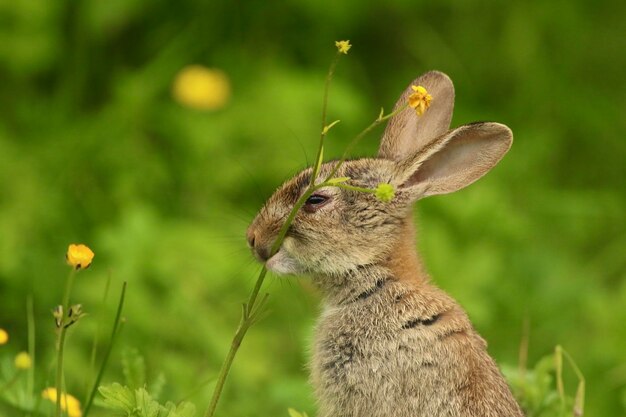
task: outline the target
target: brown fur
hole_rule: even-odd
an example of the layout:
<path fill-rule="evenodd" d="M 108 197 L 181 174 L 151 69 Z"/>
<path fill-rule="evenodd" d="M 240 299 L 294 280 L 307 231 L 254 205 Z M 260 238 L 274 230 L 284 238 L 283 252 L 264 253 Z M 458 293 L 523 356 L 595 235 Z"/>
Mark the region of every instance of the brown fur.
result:
<path fill-rule="evenodd" d="M 392 276 L 399 281 L 415 281 L 420 283 L 426 281 L 427 279 L 422 263 L 415 250 L 414 234 L 415 235 L 413 222 L 411 216 L 405 220 L 405 227 L 401 228 L 400 237 L 392 251 L 392 256 L 383 262 L 383 266 L 387 267 L 391 272 Z"/>
<path fill-rule="evenodd" d="M 415 235 L 412 220 L 412 204 L 421 197 L 455 191 L 477 180 L 498 162 L 510 147 L 512 135 L 507 127 L 494 122 L 467 125 L 447 132 L 452 112 L 454 90 L 448 77 L 441 73 L 431 72 L 414 81 L 413 85 L 423 85 L 433 96 L 432 106 L 420 119 L 409 109 L 400 113 L 391 120 L 382 140 L 378 159 L 362 159 L 346 162 L 336 175 L 350 177 L 349 185 L 372 188 L 381 183 L 391 183 L 396 189 L 396 197 L 389 203 L 380 202 L 371 194 L 330 187 L 317 191 L 328 199 L 318 210 L 299 210 L 279 251 L 268 260 L 270 247 L 287 215 L 310 181 L 311 169 L 305 170 L 279 188 L 265 205 L 248 230 L 248 240 L 257 256 L 277 273 L 309 274 L 324 296 L 323 310 L 317 325 L 311 365 L 311 377 L 319 402 L 319 417 L 382 417 L 523 416 L 496 364 L 487 353 L 485 342 L 473 328 L 465 312 L 450 296 L 430 283 L 415 250 Z M 327 176 L 335 163 L 322 165 L 320 178 Z M 402 106 L 411 88 L 405 91 L 398 104 Z"/>

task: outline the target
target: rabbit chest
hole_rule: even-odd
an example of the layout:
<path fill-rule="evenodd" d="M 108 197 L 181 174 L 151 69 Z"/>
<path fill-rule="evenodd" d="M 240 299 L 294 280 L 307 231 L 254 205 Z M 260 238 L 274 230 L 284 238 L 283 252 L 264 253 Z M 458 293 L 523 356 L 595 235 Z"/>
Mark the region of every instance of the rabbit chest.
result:
<path fill-rule="evenodd" d="M 394 416 L 398 417 L 427 415 L 431 416 L 450 415 L 450 410 L 460 410 L 461 400 L 455 394 L 463 383 L 467 365 L 462 356 L 463 345 L 475 343 L 471 326 L 464 313 L 458 314 L 456 303 L 433 287 L 428 291 L 437 291 L 437 297 L 431 299 L 428 293 L 397 282 L 389 280 L 338 304 L 327 304 L 317 326 L 313 351 L 312 379 L 319 401 L 320 417 Z"/>

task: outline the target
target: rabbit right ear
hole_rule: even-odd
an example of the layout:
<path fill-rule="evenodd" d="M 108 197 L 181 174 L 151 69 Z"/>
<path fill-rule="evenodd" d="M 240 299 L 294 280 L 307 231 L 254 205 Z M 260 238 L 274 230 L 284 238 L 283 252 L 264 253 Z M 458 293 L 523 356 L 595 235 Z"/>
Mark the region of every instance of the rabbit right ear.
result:
<path fill-rule="evenodd" d="M 462 126 L 450 131 L 434 140 L 427 146 L 405 160 L 397 164 L 395 168 L 394 182 L 398 189 L 407 191 L 413 200 L 431 195 L 450 193 L 465 187 L 477 180 L 484 175 L 499 162 L 511 146 L 513 139 L 512 131 L 506 125 L 490 122 L 479 122 Z"/>
<path fill-rule="evenodd" d="M 454 103 L 454 88 L 451 80 L 446 74 L 436 71 L 431 71 L 422 75 L 410 84 L 397 102 L 394 109 L 406 106 L 409 95 L 413 93 L 411 86 L 423 86 L 432 97 L 431 105 L 422 116 L 418 116 L 413 108 L 408 107 L 390 119 L 381 140 L 378 157 L 393 160 L 400 161 L 422 149 L 432 140 L 448 131 L 451 121 Z"/>

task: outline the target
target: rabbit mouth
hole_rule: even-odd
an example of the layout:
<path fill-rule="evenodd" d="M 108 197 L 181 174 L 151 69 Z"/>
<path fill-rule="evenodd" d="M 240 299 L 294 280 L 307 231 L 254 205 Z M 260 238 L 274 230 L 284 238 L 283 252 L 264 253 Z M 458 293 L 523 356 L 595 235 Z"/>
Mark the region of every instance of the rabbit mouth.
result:
<path fill-rule="evenodd" d="M 296 274 L 302 271 L 298 263 L 289 255 L 285 249 L 281 247 L 279 251 L 269 259 L 267 260 L 266 265 L 267 269 L 271 271 L 280 275 Z"/>

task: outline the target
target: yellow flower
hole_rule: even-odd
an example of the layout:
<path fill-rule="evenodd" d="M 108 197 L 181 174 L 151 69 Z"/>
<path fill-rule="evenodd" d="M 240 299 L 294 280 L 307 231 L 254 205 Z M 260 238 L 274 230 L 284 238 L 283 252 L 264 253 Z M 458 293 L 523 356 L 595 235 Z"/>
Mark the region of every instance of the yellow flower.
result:
<path fill-rule="evenodd" d="M 394 187 L 390 184 L 386 183 L 382 183 L 377 186 L 375 193 L 376 198 L 384 202 L 388 202 L 392 201 L 395 195 L 395 191 Z"/>
<path fill-rule="evenodd" d="M 70 244 L 68 248 L 66 256 L 66 260 L 68 264 L 76 269 L 76 270 L 85 269 L 89 267 L 94 257 L 94 253 L 90 248 L 83 244 Z"/>
<path fill-rule="evenodd" d="M 0 345 L 6 344 L 7 343 L 9 339 L 9 335 L 8 334 L 4 329 L 0 328 Z"/>
<path fill-rule="evenodd" d="M 30 356 L 27 352 L 20 352 L 15 358 L 14 363 L 17 369 L 21 369 L 24 370 L 29 369 L 32 365 L 32 360 Z"/>
<path fill-rule="evenodd" d="M 228 101 L 230 97 L 230 83 L 226 74 L 222 71 L 218 69 L 212 69 L 197 65 L 192 65 L 184 68 L 177 74 L 174 80 L 172 91 L 174 99 L 182 105 L 188 107 L 199 110 L 215 110 L 223 107 Z"/>
<path fill-rule="evenodd" d="M 349 40 L 344 40 L 342 41 L 336 41 L 335 44 L 337 48 L 340 53 L 347 54 L 349 50 L 352 46 Z"/>
<path fill-rule="evenodd" d="M 80 408 L 80 402 L 76 398 L 71 395 L 62 392 L 61 399 L 61 410 L 66 411 L 69 417 L 82 417 L 82 412 Z M 57 392 L 56 388 L 50 387 L 45 389 L 42 393 L 42 397 L 56 404 L 57 400 Z"/>
<path fill-rule="evenodd" d="M 412 85 L 411 87 L 414 91 L 408 98 L 409 106 L 415 109 L 417 114 L 421 116 L 429 107 L 432 99 L 432 97 L 423 86 L 416 86 Z"/>

